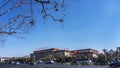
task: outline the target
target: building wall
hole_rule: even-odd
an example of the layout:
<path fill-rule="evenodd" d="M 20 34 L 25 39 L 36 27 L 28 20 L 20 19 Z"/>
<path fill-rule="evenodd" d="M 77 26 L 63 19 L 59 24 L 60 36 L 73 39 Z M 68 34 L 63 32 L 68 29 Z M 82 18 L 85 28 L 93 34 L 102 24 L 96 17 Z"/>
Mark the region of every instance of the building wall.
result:
<path fill-rule="evenodd" d="M 60 50 L 57 48 L 52 48 L 43 50 L 34 51 L 33 54 L 36 60 L 39 60 L 43 58 L 51 58 L 54 54 L 54 52 Z"/>
<path fill-rule="evenodd" d="M 75 50 L 71 52 L 73 56 L 74 54 L 76 57 L 85 58 L 97 58 L 98 56 L 98 51 L 93 49 L 82 49 L 78 50 Z"/>
<path fill-rule="evenodd" d="M 68 50 L 60 50 L 57 48 L 50 48 L 52 49 L 48 49 L 42 50 L 34 51 L 32 55 L 31 53 L 31 58 L 35 58 L 36 60 L 45 59 L 53 59 L 57 57 L 70 57 L 70 51 Z"/>
<path fill-rule="evenodd" d="M 6 60 L 11 60 L 11 57 L 1 57 L 0 59 L 0 63 L 4 63 Z"/>
<path fill-rule="evenodd" d="M 71 55 L 70 56 L 70 51 L 68 50 L 58 50 L 60 51 L 56 51 L 54 54 L 54 56 L 59 57 L 70 57 Z"/>
<path fill-rule="evenodd" d="M 71 57 L 70 52 L 71 51 L 66 51 L 65 53 L 64 51 L 64 55 L 67 57 Z"/>
<path fill-rule="evenodd" d="M 59 57 L 73 57 L 76 56 L 74 57 L 84 58 L 82 57 L 87 58 L 97 58 L 98 56 L 98 51 L 94 49 L 83 49 L 70 51 L 68 50 L 60 50 L 57 48 L 50 48 L 52 49 L 48 49 L 42 50 L 34 51 L 32 55 L 31 53 L 31 57 L 36 59 L 37 60 L 49 58 L 47 59 L 51 59 Z"/>

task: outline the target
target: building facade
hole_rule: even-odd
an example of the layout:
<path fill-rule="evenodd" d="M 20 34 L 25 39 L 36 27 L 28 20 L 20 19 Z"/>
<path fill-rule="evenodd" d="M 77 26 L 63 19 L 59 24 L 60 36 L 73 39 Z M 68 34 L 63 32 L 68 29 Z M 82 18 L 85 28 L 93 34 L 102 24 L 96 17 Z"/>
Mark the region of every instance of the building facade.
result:
<path fill-rule="evenodd" d="M 54 54 L 54 56 L 59 57 L 71 57 L 71 56 L 70 52 L 72 51 L 66 50 L 58 50 L 60 51 L 56 51 Z"/>
<path fill-rule="evenodd" d="M 98 58 L 98 50 L 93 49 L 89 48 L 90 49 L 85 49 L 75 50 L 71 51 L 71 53 L 73 57 L 84 58 Z"/>
<path fill-rule="evenodd" d="M 58 58 L 59 57 L 70 57 L 70 51 L 68 50 L 61 50 L 57 48 L 49 48 L 51 49 L 47 49 L 35 51 L 34 50 L 33 54 L 30 54 L 30 57 L 36 59 L 37 60 L 46 59 L 53 60 Z"/>
<path fill-rule="evenodd" d="M 33 52 L 33 54 L 30 54 L 31 59 L 32 58 L 36 58 L 34 59 L 39 60 L 46 58 L 52 58 L 54 54 L 54 52 L 60 50 L 57 48 L 49 48 L 51 49 L 38 50 Z"/>
<path fill-rule="evenodd" d="M 98 58 L 98 50 L 92 49 L 91 48 L 87 49 L 71 50 L 73 51 L 67 50 L 61 50 L 57 48 L 49 48 L 51 49 L 38 50 L 33 52 L 33 54 L 30 54 L 30 58 L 32 58 L 36 60 L 36 61 L 39 60 L 47 59 L 50 60 L 54 60 L 58 58 L 64 58 L 67 57 L 65 58 L 70 57 L 83 58 Z"/>

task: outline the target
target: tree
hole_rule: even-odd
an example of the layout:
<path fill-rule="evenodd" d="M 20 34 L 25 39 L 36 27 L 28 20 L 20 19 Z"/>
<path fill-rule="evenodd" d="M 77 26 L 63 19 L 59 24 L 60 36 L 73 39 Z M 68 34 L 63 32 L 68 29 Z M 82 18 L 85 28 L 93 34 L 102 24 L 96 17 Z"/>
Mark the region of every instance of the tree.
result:
<path fill-rule="evenodd" d="M 116 47 L 116 53 L 117 57 L 120 57 L 120 47 Z"/>
<path fill-rule="evenodd" d="M 63 22 L 64 14 L 64 0 L 1 0 L 0 5 L 0 35 L 7 35 L 20 34 L 18 33 L 23 34 L 28 33 L 33 27 L 37 22 L 36 22 L 35 18 L 37 17 L 36 15 L 42 16 L 42 17 L 45 21 L 48 18 L 53 19 L 51 20 L 56 21 Z M 1 37 L 0 40 L 3 40 Z"/>
<path fill-rule="evenodd" d="M 114 54 L 114 50 L 112 49 L 110 49 L 109 52 L 109 56 L 108 57 L 111 62 L 115 56 Z"/>
<path fill-rule="evenodd" d="M 108 50 L 106 49 L 101 50 L 104 52 L 104 56 L 105 60 L 109 59 L 107 58 Z"/>
<path fill-rule="evenodd" d="M 107 50 L 108 49 L 103 49 L 105 59 L 109 61 L 111 61 L 115 59 L 117 56 L 118 58 L 119 52 L 117 47 L 115 51 L 113 49 Z"/>

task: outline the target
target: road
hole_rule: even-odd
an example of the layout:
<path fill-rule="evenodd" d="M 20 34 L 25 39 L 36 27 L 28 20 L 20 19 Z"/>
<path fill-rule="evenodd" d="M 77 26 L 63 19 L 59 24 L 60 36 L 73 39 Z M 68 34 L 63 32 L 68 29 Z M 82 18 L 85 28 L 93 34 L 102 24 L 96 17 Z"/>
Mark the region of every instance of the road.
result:
<path fill-rule="evenodd" d="M 8 64 L 0 64 L 0 68 L 109 68 L 109 66 L 86 66 L 72 65 L 63 65 L 49 64 L 40 64 L 34 65 L 22 64 L 18 65 Z"/>

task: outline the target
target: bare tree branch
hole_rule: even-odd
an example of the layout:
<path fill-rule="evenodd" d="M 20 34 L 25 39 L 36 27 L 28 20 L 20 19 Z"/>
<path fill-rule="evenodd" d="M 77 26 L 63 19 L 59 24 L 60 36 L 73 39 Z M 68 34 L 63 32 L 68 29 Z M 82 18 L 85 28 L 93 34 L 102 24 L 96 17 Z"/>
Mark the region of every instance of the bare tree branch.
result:
<path fill-rule="evenodd" d="M 30 31 L 37 22 L 36 21 L 35 23 L 36 19 L 35 15 L 43 16 L 43 19 L 46 20 L 48 18 L 52 19 L 53 21 L 64 22 L 64 15 L 65 17 L 64 13 L 65 9 L 64 11 L 64 0 L 1 0 L 0 5 L 1 3 L 0 8 L 0 35 L 9 35 L 21 33 L 26 33 Z M 39 11 L 42 13 L 35 12 L 38 11 L 39 10 Z M 60 11 L 62 10 L 63 12 Z M 60 15 L 59 17 L 57 16 Z M 42 10 L 40 10 L 38 9 L 40 9 Z"/>

